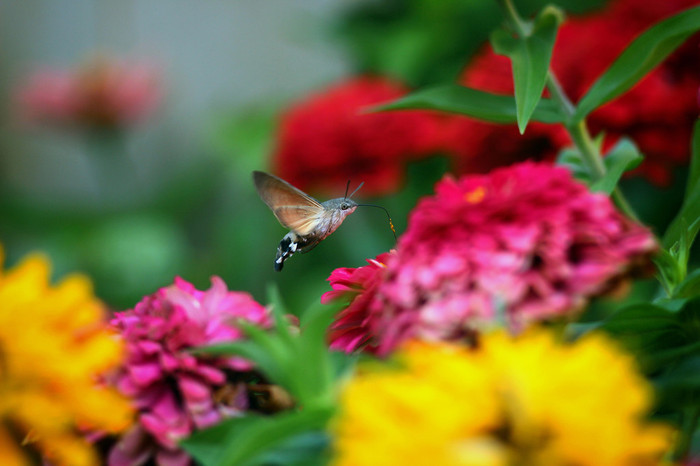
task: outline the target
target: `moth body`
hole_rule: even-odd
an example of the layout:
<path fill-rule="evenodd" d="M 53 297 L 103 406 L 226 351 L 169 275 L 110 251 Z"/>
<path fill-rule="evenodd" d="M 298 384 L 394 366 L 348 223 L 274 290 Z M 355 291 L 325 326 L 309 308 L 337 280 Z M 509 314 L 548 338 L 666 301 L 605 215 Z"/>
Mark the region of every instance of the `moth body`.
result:
<path fill-rule="evenodd" d="M 320 240 L 324 239 L 336 230 L 341 225 L 345 218 L 356 210 L 357 204 L 351 200 L 343 198 L 338 198 L 321 203 L 324 209 L 322 214 L 319 219 L 319 224 L 317 227 L 318 232 L 316 236 L 320 237 Z"/>
<path fill-rule="evenodd" d="M 256 188 L 261 198 L 273 212 L 275 216 L 282 225 L 291 230 L 283 238 L 278 246 L 274 265 L 275 271 L 281 271 L 285 260 L 292 256 L 296 251 L 308 252 L 337 229 L 348 215 L 354 212 L 359 204 L 346 197 L 333 199 L 321 203 L 278 177 L 263 172 L 255 171 L 253 177 Z"/>
<path fill-rule="evenodd" d="M 307 242 L 292 231 L 289 231 L 283 238 L 278 246 L 274 266 L 275 271 L 281 271 L 285 260 L 290 257 L 298 250 L 302 250 L 305 246 Z"/>

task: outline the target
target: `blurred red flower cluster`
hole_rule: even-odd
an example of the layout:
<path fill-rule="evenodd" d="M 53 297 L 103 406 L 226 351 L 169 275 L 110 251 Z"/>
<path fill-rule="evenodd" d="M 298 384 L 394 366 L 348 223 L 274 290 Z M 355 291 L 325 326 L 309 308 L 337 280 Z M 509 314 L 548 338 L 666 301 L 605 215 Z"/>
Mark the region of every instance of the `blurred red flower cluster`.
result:
<path fill-rule="evenodd" d="M 126 62 L 103 59 L 98 59 L 89 62 L 85 65 L 74 70 L 44 68 L 36 71 L 17 89 L 16 98 L 21 113 L 24 119 L 30 122 L 41 123 L 59 126 L 75 126 L 93 128 L 121 128 L 135 123 L 149 115 L 155 110 L 162 100 L 162 92 L 159 74 L 154 66 L 148 63 Z"/>
<path fill-rule="evenodd" d="M 593 134 L 606 133 L 606 148 L 623 135 L 631 137 L 647 158 L 638 171 L 655 184 L 663 186 L 671 182 L 673 168 L 687 163 L 692 125 L 698 115 L 697 93 L 700 86 L 700 36 L 696 35 L 667 60 L 627 93 L 592 113 L 587 121 Z M 661 2 L 637 2 L 630 0 L 618 0 L 609 3 L 606 9 L 587 16 L 569 18 L 560 28 L 552 59 L 552 67 L 567 94 L 575 101 L 581 98 L 592 84 L 639 33 L 662 19 L 697 3 L 691 0 L 668 0 Z M 527 159 L 552 159 L 561 148 L 568 144 L 568 136 L 560 126 L 533 123 L 521 138 L 515 125 L 497 125 L 464 118 L 453 118 L 446 140 L 446 150 L 459 155 L 459 171 L 484 172 L 497 166 Z M 513 93 L 510 64 L 508 58 L 497 55 L 488 47 L 465 68 L 461 83 L 470 87 L 501 93 Z"/>
<path fill-rule="evenodd" d="M 435 152 L 438 138 L 437 119 L 429 113 L 416 111 L 380 113 L 363 113 L 373 106 L 389 102 L 407 93 L 408 89 L 398 82 L 385 78 L 363 76 L 339 83 L 317 94 L 308 97 L 290 108 L 282 117 L 273 164 L 273 172 L 303 190 L 316 189 L 337 193 L 337 189 L 345 185 L 349 178 L 366 182 L 362 194 L 377 195 L 391 193 L 398 188 L 402 178 L 405 161 Z"/>
<path fill-rule="evenodd" d="M 399 188 L 405 163 L 410 160 L 433 153 L 445 153 L 454 158 L 454 170 L 459 173 L 486 172 L 496 167 L 524 160 L 552 160 L 560 150 L 571 143 L 563 126 L 532 122 L 523 137 L 514 125 L 498 125 L 457 116 L 435 115 L 425 112 L 362 113 L 366 108 L 401 97 L 408 91 L 402 84 L 385 78 L 358 77 L 334 85 L 297 103 L 282 116 L 272 171 L 302 189 L 325 189 L 337 193 L 349 178 L 366 182 L 365 194 L 388 194 Z M 700 61 L 697 35 L 630 91 L 592 114 L 588 120 L 593 133 L 605 132 L 605 147 L 610 147 L 621 135 L 627 135 L 637 142 L 646 159 L 637 171 L 657 185 L 667 185 L 671 180 L 673 168 L 688 162 L 691 127 L 698 113 L 697 96 L 700 85 Z M 561 27 L 554 52 L 552 66 L 568 95 L 576 102 L 637 35 L 656 22 L 695 3 L 691 0 L 669 0 L 661 2 L 635 2 L 631 0 L 618 0 L 610 3 L 605 9 L 586 16 L 569 18 Z M 487 48 L 467 66 L 460 80 L 463 85 L 498 93 L 513 93 L 513 85 L 509 60 Z"/>

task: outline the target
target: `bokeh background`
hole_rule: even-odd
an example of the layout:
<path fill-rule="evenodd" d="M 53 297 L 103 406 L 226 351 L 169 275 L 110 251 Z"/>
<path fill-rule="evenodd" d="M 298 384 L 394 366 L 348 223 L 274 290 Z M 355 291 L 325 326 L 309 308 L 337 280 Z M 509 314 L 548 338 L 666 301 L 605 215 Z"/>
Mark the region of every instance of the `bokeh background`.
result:
<path fill-rule="evenodd" d="M 272 162 L 284 130 L 280 122 L 294 104 L 335 83 L 365 74 L 401 83 L 403 91 L 458 80 L 464 68 L 502 19 L 496 3 L 472 0 L 214 0 L 202 2 L 179 0 L 82 0 L 67 2 L 28 0 L 0 4 L 0 204 L 0 240 L 10 265 L 29 251 L 45 251 L 54 263 L 56 277 L 77 271 L 92 276 L 98 295 L 114 309 L 125 309 L 179 275 L 203 289 L 212 275 L 220 275 L 232 289 L 247 290 L 264 303 L 267 284 L 276 283 L 293 309 L 303 309 L 328 289 L 325 280 L 335 267 L 355 267 L 392 247 L 394 240 L 382 211 L 361 208 L 310 254 L 294 256 L 278 274 L 271 267 L 277 245 L 285 232 L 254 192 L 250 171 L 290 172 L 304 152 L 283 159 L 288 169 Z M 399 234 L 418 198 L 431 192 L 434 183 L 455 166 L 440 147 L 432 146 L 401 165 L 402 175 L 392 175 L 391 189 L 362 188 L 357 198 L 388 207 Z M 676 211 L 686 172 L 681 165 L 662 186 L 639 176 L 623 183 L 644 220 L 660 231 Z M 342 196 L 348 179 L 356 186 L 368 175 L 364 169 L 327 171 L 329 183 L 316 182 L 302 187 L 321 200 Z M 606 4 L 603 0 L 563 0 L 558 2 L 570 15 L 593 14 Z M 517 1 L 524 13 L 542 7 L 543 0 Z M 330 117 L 318 110 L 318 127 L 307 129 L 312 140 Z M 306 154 L 321 165 L 329 154 Z"/>

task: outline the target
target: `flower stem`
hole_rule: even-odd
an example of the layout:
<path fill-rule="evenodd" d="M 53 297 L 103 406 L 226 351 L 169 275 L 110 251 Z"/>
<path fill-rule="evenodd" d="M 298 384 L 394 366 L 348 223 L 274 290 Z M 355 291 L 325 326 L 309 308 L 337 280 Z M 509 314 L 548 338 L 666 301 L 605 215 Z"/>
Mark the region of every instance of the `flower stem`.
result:
<path fill-rule="evenodd" d="M 578 123 L 571 125 L 569 124 L 565 125 L 568 132 L 589 170 L 593 175 L 594 179 L 600 179 L 605 175 L 606 171 L 600 152 L 594 143 L 587 128 L 584 119 Z M 639 222 L 638 218 L 619 188 L 615 187 L 611 195 L 612 198 L 620 210 L 633 220 Z"/>
<path fill-rule="evenodd" d="M 518 35 L 522 37 L 526 37 L 530 32 L 531 28 L 529 24 L 524 20 L 520 16 L 512 1 L 513 0 L 501 0 L 502 6 L 506 13 L 506 17 L 510 20 L 511 23 Z"/>
<path fill-rule="evenodd" d="M 606 172 L 606 168 L 603 162 L 602 155 L 593 140 L 587 128 L 585 119 L 572 123 L 571 118 L 575 112 L 576 108 L 565 92 L 551 68 L 548 73 L 546 85 L 550 93 L 552 100 L 556 102 L 566 119 L 564 125 L 572 140 L 581 155 L 583 161 L 595 180 L 602 178 Z M 503 8 L 508 18 L 520 37 L 526 37 L 529 33 L 530 26 L 520 16 L 511 0 L 502 0 Z M 611 197 L 621 211 L 635 221 L 640 221 L 619 188 L 615 187 Z"/>
<path fill-rule="evenodd" d="M 582 159 L 595 179 L 600 179 L 606 174 L 606 168 L 603 162 L 601 153 L 596 146 L 587 128 L 585 118 L 577 123 L 570 123 L 568 120 L 564 125 L 582 157 Z M 547 87 L 553 100 L 558 103 L 560 109 L 569 120 L 575 111 L 575 107 L 566 94 L 552 70 L 548 72 Z M 635 221 L 640 221 L 619 188 L 616 186 L 611 195 L 612 198 L 622 212 Z"/>

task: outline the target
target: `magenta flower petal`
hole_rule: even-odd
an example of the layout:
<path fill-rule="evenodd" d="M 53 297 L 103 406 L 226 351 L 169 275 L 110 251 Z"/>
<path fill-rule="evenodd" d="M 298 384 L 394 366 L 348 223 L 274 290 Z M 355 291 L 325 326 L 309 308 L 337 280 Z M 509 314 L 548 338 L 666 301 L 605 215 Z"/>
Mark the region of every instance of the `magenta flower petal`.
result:
<path fill-rule="evenodd" d="M 231 401 L 215 396 L 218 391 L 236 384 L 236 371 L 247 371 L 253 368 L 251 363 L 241 358 L 215 358 L 196 355 L 190 351 L 193 347 L 242 338 L 242 333 L 235 326 L 240 319 L 266 328 L 271 325 L 270 312 L 245 293 L 229 291 L 221 279 L 214 276 L 210 290 L 200 291 L 181 278 L 176 278 L 174 284 L 146 297 L 132 309 L 116 314 L 112 324 L 120 333 L 126 344 L 127 353 L 126 362 L 114 378 L 114 384 L 124 393 L 132 398 L 139 412 L 139 430 L 135 430 L 116 444 L 110 456 L 110 464 L 137 464 L 123 462 L 133 458 L 154 460 L 159 464 L 189 464 L 189 457 L 177 448 L 178 442 L 191 434 L 193 430 L 210 426 L 227 417 L 240 415 L 248 406 L 246 401 L 234 400 L 234 406 L 230 405 Z M 245 390 L 237 390 L 236 393 L 246 394 Z"/>
<path fill-rule="evenodd" d="M 195 401 L 206 400 L 211 399 L 211 392 L 209 383 L 205 380 L 200 381 L 196 378 L 188 376 L 182 376 L 178 381 L 180 391 L 188 402 Z"/>
<path fill-rule="evenodd" d="M 131 379 L 138 386 L 148 386 L 162 376 L 162 370 L 160 366 L 156 361 L 151 363 L 139 364 L 134 364 L 128 367 L 128 371 Z"/>
<path fill-rule="evenodd" d="M 160 466 L 187 466 L 191 464 L 191 461 L 188 455 L 184 452 L 180 450 L 160 450 L 156 455 L 156 464 Z"/>
<path fill-rule="evenodd" d="M 334 270 L 329 279 L 333 290 L 323 295 L 322 302 L 347 300 L 350 304 L 338 314 L 329 335 L 332 348 L 353 351 L 358 349 L 385 354 L 412 336 L 428 340 L 456 339 L 502 319 L 515 331 L 532 321 L 573 314 L 582 309 L 591 297 L 605 292 L 621 279 L 646 265 L 657 247 L 654 237 L 647 229 L 621 215 L 605 195 L 591 192 L 582 184 L 574 180 L 566 169 L 540 163 L 523 163 L 482 175 L 467 176 L 458 180 L 447 177 L 436 185 L 436 194 L 421 200 L 411 214 L 406 232 L 401 237 L 395 250 L 364 267 Z"/>
<path fill-rule="evenodd" d="M 110 451 L 107 460 L 109 466 L 129 466 L 145 464 L 154 453 L 156 448 L 151 436 L 145 431 L 141 425 L 137 424 L 128 431 Z"/>

